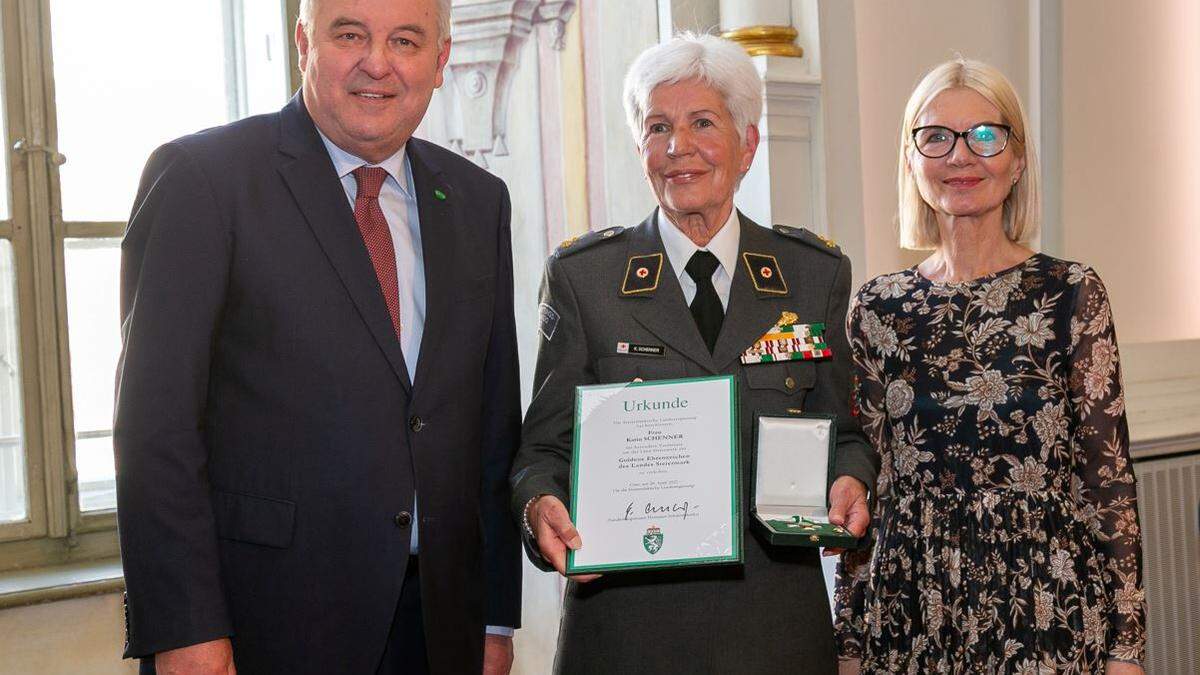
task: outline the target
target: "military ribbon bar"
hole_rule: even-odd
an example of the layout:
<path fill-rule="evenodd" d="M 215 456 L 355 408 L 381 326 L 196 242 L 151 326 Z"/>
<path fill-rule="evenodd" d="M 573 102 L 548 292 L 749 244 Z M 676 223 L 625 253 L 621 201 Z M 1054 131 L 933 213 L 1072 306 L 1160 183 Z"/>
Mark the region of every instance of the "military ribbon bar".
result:
<path fill-rule="evenodd" d="M 833 354 L 825 342 L 823 334 L 825 327 L 823 323 L 805 324 L 792 323 L 785 325 L 775 325 L 743 353 L 740 360 L 744 364 L 767 363 L 794 360 L 810 360 L 827 358 Z"/>

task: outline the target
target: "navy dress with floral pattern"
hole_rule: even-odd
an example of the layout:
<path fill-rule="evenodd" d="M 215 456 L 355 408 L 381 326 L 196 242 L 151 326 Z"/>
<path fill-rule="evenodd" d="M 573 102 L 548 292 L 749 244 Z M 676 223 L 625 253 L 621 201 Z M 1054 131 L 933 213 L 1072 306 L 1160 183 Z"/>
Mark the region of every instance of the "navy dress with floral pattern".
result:
<path fill-rule="evenodd" d="M 971 282 L 943 284 L 924 279 L 915 268 L 876 278 L 861 288 L 849 317 L 858 413 L 881 457 L 873 548 L 844 555 L 839 568 L 835 624 L 841 657 L 862 657 L 863 672 L 911 673 L 1048 672 L 1102 673 L 1107 660 L 1141 661 L 1144 650 L 1144 605 L 1140 569 L 1141 543 L 1116 340 L 1106 291 L 1095 271 L 1085 266 L 1037 254 L 1015 267 Z"/>

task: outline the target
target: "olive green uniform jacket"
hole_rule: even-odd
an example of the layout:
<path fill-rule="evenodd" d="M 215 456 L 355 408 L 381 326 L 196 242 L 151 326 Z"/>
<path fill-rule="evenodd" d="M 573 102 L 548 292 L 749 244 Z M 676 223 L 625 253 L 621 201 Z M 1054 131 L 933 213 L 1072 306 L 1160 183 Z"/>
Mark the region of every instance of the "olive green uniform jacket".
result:
<path fill-rule="evenodd" d="M 817 548 L 770 546 L 748 529 L 754 412 L 829 412 L 837 416 L 838 436 L 834 474 L 855 476 L 873 490 L 879 462 L 850 411 L 850 356 L 844 328 L 851 283 L 850 261 L 833 245 L 804 230 L 784 227 L 762 228 L 741 214 L 738 259 L 722 329 L 711 355 L 697 329 L 652 215 L 637 227 L 602 230 L 563 245 L 548 261 L 541 294 L 541 339 L 532 400 L 525 419 L 513 476 L 513 508 L 519 520 L 530 498 L 548 493 L 568 504 L 575 387 L 590 384 L 732 374 L 737 381 L 743 486 L 744 565 L 610 574 L 588 584 L 569 583 L 565 597 L 555 673 L 825 673 L 837 669 L 830 608 Z M 825 323 L 830 359 L 742 365 L 739 357 L 786 312 L 797 314 L 799 323 Z M 618 354 L 618 342 L 662 347 L 661 355 Z M 527 538 L 526 549 L 535 565 L 550 569 Z"/>

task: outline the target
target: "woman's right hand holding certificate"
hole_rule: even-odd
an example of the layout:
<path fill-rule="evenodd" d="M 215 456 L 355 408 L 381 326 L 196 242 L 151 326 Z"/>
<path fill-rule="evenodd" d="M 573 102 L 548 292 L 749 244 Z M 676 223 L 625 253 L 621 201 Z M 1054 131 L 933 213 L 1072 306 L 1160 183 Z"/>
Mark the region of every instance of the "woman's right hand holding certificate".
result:
<path fill-rule="evenodd" d="M 542 495 L 532 502 L 528 508 L 528 521 L 533 532 L 540 553 L 562 576 L 567 576 L 565 570 L 567 549 L 576 550 L 582 548 L 582 539 L 570 518 L 569 513 L 562 501 L 552 495 Z M 584 583 L 600 578 L 600 574 L 572 575 L 571 580 Z"/>

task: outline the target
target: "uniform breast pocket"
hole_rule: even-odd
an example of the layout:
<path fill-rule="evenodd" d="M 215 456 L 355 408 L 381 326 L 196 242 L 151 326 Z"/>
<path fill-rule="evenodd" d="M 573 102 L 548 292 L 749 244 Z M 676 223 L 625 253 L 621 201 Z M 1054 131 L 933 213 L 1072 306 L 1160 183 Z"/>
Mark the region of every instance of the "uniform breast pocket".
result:
<path fill-rule="evenodd" d="M 802 410 L 806 395 L 815 385 L 816 375 L 815 366 L 812 362 L 797 361 L 777 363 L 745 365 L 743 370 L 747 391 L 747 401 L 755 410 L 782 412 L 789 409 Z"/>
<path fill-rule="evenodd" d="M 686 366 L 684 362 L 660 357 L 624 356 L 608 356 L 597 359 L 596 370 L 600 383 L 628 382 L 640 378 L 645 381 L 682 378 L 686 376 Z"/>

